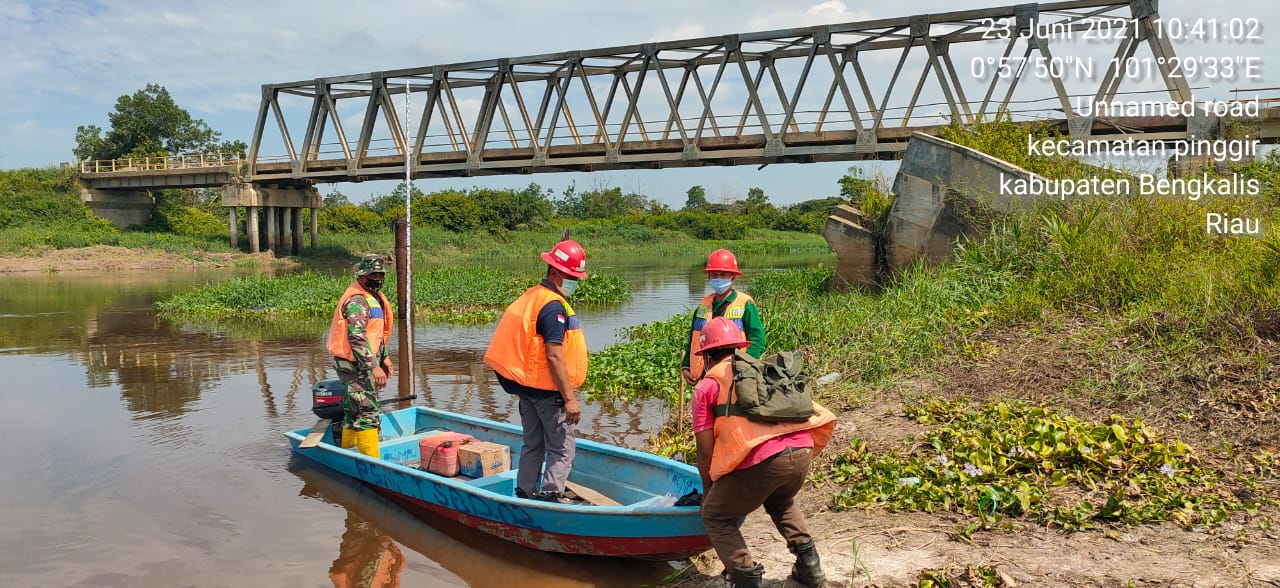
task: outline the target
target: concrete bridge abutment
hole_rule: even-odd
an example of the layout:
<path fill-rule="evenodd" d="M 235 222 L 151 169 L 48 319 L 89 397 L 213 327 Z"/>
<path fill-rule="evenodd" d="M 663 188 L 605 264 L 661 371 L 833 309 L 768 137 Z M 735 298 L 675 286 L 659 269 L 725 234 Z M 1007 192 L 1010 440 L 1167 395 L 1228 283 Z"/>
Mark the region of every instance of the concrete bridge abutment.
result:
<path fill-rule="evenodd" d="M 123 230 L 131 226 L 145 224 L 152 216 L 155 204 L 155 198 L 147 190 L 106 190 L 87 187 L 82 184 L 80 188 L 81 201 L 97 216 L 109 221 L 117 228 Z"/>
<path fill-rule="evenodd" d="M 958 239 L 983 233 L 992 219 L 1028 205 L 1037 198 L 1001 194 L 1001 177 L 1028 179 L 1030 172 L 1002 160 L 940 138 L 917 132 L 912 135 L 892 188 L 895 199 L 882 230 L 874 231 L 871 223 L 852 207 L 841 206 L 828 220 L 822 234 L 838 258 L 837 283 L 843 287 L 875 289 L 883 278 L 899 273 L 918 261 L 937 263 L 950 256 Z"/>

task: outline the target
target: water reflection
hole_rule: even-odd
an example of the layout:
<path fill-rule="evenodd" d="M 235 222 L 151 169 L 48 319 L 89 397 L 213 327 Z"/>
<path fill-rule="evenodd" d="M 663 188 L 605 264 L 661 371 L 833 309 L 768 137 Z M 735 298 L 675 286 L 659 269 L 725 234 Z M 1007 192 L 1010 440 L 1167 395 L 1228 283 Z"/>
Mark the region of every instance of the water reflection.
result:
<path fill-rule="evenodd" d="M 654 582 L 672 571 L 669 565 L 661 563 L 561 555 L 527 549 L 442 518 L 432 517 L 423 523 L 370 488 L 297 457 L 291 469 L 303 482 L 301 495 L 341 506 L 346 511 L 344 532 L 330 574 L 335 586 L 395 586 L 404 577 L 404 585 L 463 586 L 508 588 L 522 586 L 577 588 L 593 586 L 636 586 Z M 401 562 L 404 555 L 399 546 L 425 556 L 440 567 L 414 566 L 406 570 L 391 566 L 398 555 Z M 358 580 L 340 585 L 332 571 L 341 568 L 343 582 L 354 575 Z"/>

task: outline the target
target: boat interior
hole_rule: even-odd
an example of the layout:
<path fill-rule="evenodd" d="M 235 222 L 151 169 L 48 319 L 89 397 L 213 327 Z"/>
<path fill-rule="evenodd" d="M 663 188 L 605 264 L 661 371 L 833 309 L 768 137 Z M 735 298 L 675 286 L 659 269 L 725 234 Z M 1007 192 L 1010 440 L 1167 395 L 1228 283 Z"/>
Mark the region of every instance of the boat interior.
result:
<path fill-rule="evenodd" d="M 567 488 L 585 500 L 585 506 L 624 506 L 630 508 L 672 506 L 675 498 L 700 485 L 697 474 L 670 468 L 649 454 L 579 439 Z M 522 436 L 520 427 L 449 413 L 442 413 L 419 407 L 384 413 L 379 446 L 383 460 L 421 471 L 420 441 L 425 437 L 448 431 L 469 435 L 478 440 L 507 446 L 510 451 L 510 465 L 505 471 L 473 479 L 461 474 L 452 478 L 499 495 L 514 496 Z M 324 436 L 325 443 L 333 439 L 331 430 Z M 435 472 L 423 471 L 424 476 L 439 476 Z"/>

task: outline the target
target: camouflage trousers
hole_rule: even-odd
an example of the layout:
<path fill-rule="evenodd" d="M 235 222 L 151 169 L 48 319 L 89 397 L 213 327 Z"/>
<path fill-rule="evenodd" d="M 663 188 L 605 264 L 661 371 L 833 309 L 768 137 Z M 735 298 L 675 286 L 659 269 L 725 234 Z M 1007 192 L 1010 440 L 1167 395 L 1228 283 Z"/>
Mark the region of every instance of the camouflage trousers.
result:
<path fill-rule="evenodd" d="M 341 402 L 343 413 L 343 427 L 358 431 L 372 428 L 376 429 L 380 427 L 380 415 L 377 393 L 373 380 L 372 371 L 350 371 L 351 363 L 339 360 L 336 369 L 339 378 L 345 386 L 345 393 Z"/>

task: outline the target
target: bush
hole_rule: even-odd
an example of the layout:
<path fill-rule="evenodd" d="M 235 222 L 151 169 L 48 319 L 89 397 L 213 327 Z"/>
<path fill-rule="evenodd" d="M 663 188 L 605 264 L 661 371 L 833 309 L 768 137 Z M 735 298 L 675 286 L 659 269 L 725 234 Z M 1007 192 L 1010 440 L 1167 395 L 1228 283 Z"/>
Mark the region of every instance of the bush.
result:
<path fill-rule="evenodd" d="M 415 221 L 438 226 L 456 232 L 465 232 L 475 230 L 481 227 L 482 219 L 482 208 L 474 201 L 463 193 L 446 191 L 434 193 L 420 198 L 415 198 L 413 202 L 413 214 Z"/>
<path fill-rule="evenodd" d="M 222 220 L 203 210 L 187 206 L 173 205 L 158 207 L 152 219 L 159 225 L 177 235 L 195 237 L 218 235 L 227 231 L 227 226 Z"/>
<path fill-rule="evenodd" d="M 27 226 L 49 227 L 55 225 L 64 228 L 83 227 L 95 229 L 106 222 L 94 216 L 80 200 L 76 170 L 47 168 L 0 171 L 0 228 L 11 228 Z"/>
<path fill-rule="evenodd" d="M 659 214 L 643 217 L 643 221 L 647 226 L 683 232 L 699 239 L 710 240 L 727 240 L 742 239 L 747 235 L 749 228 L 744 220 L 730 215 L 688 211 L 678 211 Z"/>
<path fill-rule="evenodd" d="M 333 207 L 320 209 L 318 222 L 321 233 L 367 234 L 381 231 L 385 224 L 384 219 L 375 212 L 361 207 L 350 205 L 340 205 Z"/>
<path fill-rule="evenodd" d="M 527 188 L 518 192 L 510 190 L 474 189 L 468 195 L 481 210 L 481 227 L 489 231 L 512 230 L 539 226 L 550 219 L 554 211 L 551 203 L 542 192 L 538 184 L 532 184 Z"/>

